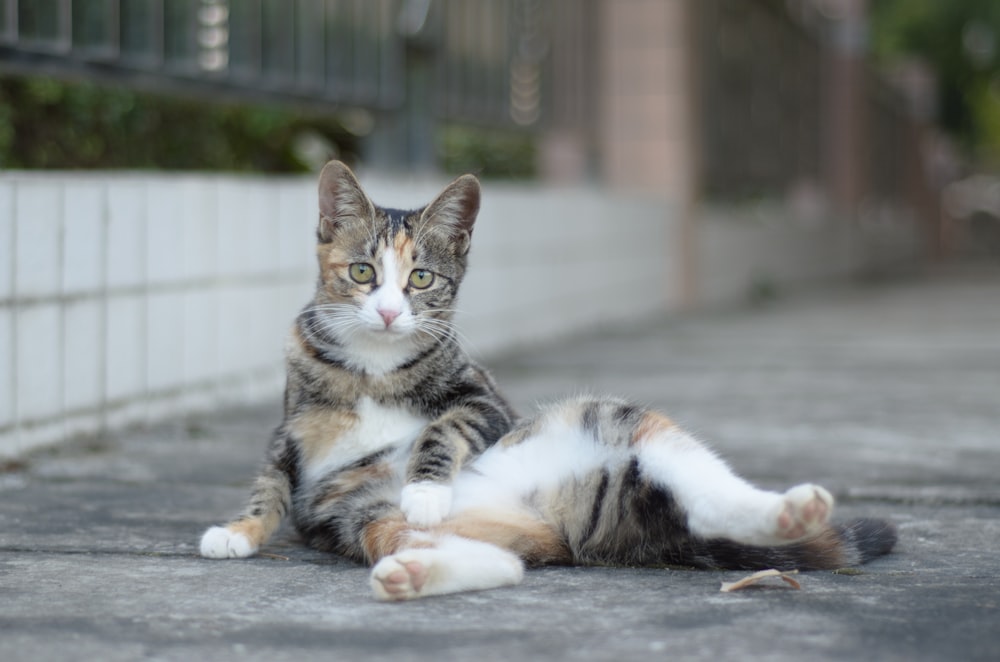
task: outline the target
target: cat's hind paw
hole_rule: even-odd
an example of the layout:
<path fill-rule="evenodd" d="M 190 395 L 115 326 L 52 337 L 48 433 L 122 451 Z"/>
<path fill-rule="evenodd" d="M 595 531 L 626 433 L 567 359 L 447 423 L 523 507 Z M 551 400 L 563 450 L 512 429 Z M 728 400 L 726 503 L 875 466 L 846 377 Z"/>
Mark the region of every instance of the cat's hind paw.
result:
<path fill-rule="evenodd" d="M 408 600 L 420 597 L 420 593 L 427 581 L 429 573 L 429 565 L 428 560 L 422 559 L 413 552 L 387 557 L 380 561 L 372 570 L 370 581 L 376 599 L 383 601 L 397 601 Z"/>
<path fill-rule="evenodd" d="M 781 509 L 776 520 L 777 536 L 785 540 L 797 540 L 818 533 L 826 527 L 833 509 L 834 500 L 828 491 L 818 485 L 804 484 L 792 488 L 785 492 Z"/>
<path fill-rule="evenodd" d="M 377 599 L 385 601 L 399 601 L 466 591 L 487 589 L 517 584 L 522 580 L 524 568 L 520 558 L 508 551 L 484 542 L 449 536 L 436 541 L 436 546 L 407 549 L 382 559 L 373 568 L 370 577 L 370 584 Z"/>
<path fill-rule="evenodd" d="M 201 539 L 200 546 L 200 552 L 203 557 L 214 559 L 237 558 L 245 558 L 254 554 L 258 549 L 245 534 L 232 531 L 224 527 L 214 526 L 205 531 Z"/>
<path fill-rule="evenodd" d="M 426 527 L 438 524 L 449 514 L 451 508 L 452 490 L 451 486 L 427 481 L 406 484 L 402 491 L 400 507 L 408 522 L 416 526 Z"/>

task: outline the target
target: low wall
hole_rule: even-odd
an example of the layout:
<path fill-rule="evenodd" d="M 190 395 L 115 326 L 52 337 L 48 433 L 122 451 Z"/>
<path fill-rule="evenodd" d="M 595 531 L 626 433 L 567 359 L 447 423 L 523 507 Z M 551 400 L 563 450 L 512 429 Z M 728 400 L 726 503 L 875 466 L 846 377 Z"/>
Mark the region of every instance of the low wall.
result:
<path fill-rule="evenodd" d="M 915 220 L 902 211 L 886 209 L 865 213 L 856 223 L 828 214 L 797 215 L 784 205 L 763 203 L 754 205 L 703 205 L 700 210 L 693 248 L 696 286 L 695 299 L 699 306 L 719 306 L 747 300 L 752 297 L 807 287 L 860 275 L 894 271 L 911 266 L 924 256 L 925 248 Z"/>
<path fill-rule="evenodd" d="M 0 176 L 0 456 L 9 456 L 75 436 L 276 397 L 283 386 L 281 351 L 287 327 L 314 287 L 315 179 L 112 173 L 5 173 Z M 609 195 L 590 188 L 552 189 L 524 185 L 487 183 L 471 256 L 471 265 L 459 304 L 459 320 L 473 350 L 485 354 L 632 317 L 654 315 L 674 305 L 670 275 L 676 271 L 676 217 L 663 201 Z M 376 203 L 412 208 L 427 203 L 447 182 L 443 180 L 407 180 L 361 176 Z"/>
<path fill-rule="evenodd" d="M 317 215 L 314 177 L 282 178 L 114 173 L 4 173 L 0 175 L 0 458 L 69 438 L 216 408 L 276 398 L 283 387 L 282 347 L 291 319 L 312 294 L 315 280 L 314 232 Z M 693 232 L 683 233 L 678 212 L 662 199 L 608 193 L 596 187 L 550 188 L 535 185 L 487 182 L 474 236 L 470 267 L 459 303 L 458 321 L 474 354 L 487 355 L 593 328 L 661 314 L 681 305 L 681 275 L 687 269 L 695 305 L 710 306 L 742 301 L 756 289 L 795 287 L 913 263 L 922 253 L 914 222 L 897 213 L 871 213 L 855 225 L 827 217 L 808 222 L 780 207 L 702 205 Z M 409 180 L 362 173 L 361 180 L 377 204 L 402 208 L 422 206 L 439 192 L 447 180 Z M 682 261 L 686 237 L 691 254 Z"/>

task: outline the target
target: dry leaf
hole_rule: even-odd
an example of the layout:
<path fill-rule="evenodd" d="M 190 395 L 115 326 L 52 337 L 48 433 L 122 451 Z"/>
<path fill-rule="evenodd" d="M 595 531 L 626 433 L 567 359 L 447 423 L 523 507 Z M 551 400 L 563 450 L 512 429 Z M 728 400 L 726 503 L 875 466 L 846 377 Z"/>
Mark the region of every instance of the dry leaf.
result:
<path fill-rule="evenodd" d="M 772 577 L 778 577 L 793 588 L 797 590 L 801 588 L 801 584 L 790 575 L 798 574 L 798 570 L 785 571 L 781 571 L 774 569 L 769 569 L 754 573 L 735 582 L 723 582 L 720 591 L 723 592 L 729 592 L 742 589 L 757 583 L 765 579 Z"/>
<path fill-rule="evenodd" d="M 276 554 L 269 553 L 265 553 L 261 552 L 262 553 L 258 553 L 258 556 L 266 558 L 269 558 L 277 560 L 289 561 L 290 559 L 289 557 Z"/>

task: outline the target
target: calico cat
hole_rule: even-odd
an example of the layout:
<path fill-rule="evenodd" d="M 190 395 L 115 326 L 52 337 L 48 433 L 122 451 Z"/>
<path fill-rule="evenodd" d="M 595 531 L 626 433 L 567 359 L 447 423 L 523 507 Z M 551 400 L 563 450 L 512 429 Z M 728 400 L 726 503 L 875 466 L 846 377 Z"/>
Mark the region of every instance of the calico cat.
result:
<path fill-rule="evenodd" d="M 398 600 L 519 583 L 525 564 L 679 565 L 739 569 L 824 569 L 863 563 L 892 549 L 897 537 L 890 523 L 866 519 L 831 526 L 832 496 L 821 487 L 804 483 L 781 494 L 757 489 L 734 474 L 725 463 L 662 414 L 616 398 L 577 398 L 547 407 L 532 419 L 519 422 L 487 372 L 461 351 L 452 319 L 480 200 L 479 182 L 469 174 L 458 178 L 425 208 L 408 212 L 374 206 L 346 165 L 331 161 L 319 176 L 318 279 L 315 297 L 296 318 L 286 349 L 287 379 L 283 417 L 244 513 L 224 527 L 210 527 L 201 538 L 201 555 L 210 558 L 248 557 L 258 551 L 288 512 L 308 545 L 372 565 L 371 586 L 377 599 Z"/>

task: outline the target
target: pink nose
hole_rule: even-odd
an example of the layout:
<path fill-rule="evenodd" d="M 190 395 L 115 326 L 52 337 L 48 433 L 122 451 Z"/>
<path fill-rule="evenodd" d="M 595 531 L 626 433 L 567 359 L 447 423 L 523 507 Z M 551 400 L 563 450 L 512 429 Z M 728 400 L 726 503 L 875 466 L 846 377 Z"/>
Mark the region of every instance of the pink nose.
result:
<path fill-rule="evenodd" d="M 400 315 L 400 311 L 388 309 L 377 309 L 378 313 L 384 321 L 386 328 L 388 328 L 396 318 Z"/>

